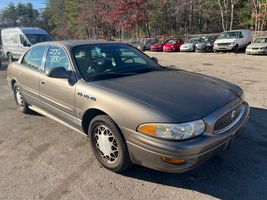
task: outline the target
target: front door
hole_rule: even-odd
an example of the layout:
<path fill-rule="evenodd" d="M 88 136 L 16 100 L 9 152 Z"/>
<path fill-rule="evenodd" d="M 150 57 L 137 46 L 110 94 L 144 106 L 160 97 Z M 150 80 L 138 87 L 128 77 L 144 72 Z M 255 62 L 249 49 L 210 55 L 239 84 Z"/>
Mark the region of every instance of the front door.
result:
<path fill-rule="evenodd" d="M 49 77 L 44 73 L 40 78 L 40 97 L 43 103 L 43 107 L 51 113 L 62 120 L 69 123 L 76 123 L 75 110 L 75 89 L 76 87 L 74 83 L 66 78 L 53 78 Z M 71 64 L 68 56 L 66 52 L 62 47 L 54 46 L 50 46 L 48 51 L 46 60 L 45 65 L 45 71 L 47 71 L 57 67 L 64 67 L 67 71 L 71 72 L 72 70 Z"/>
<path fill-rule="evenodd" d="M 16 51 L 17 55 L 15 55 L 19 58 L 24 52 L 28 50 L 30 45 L 28 41 L 26 39 L 24 35 L 19 35 L 19 40 Z"/>

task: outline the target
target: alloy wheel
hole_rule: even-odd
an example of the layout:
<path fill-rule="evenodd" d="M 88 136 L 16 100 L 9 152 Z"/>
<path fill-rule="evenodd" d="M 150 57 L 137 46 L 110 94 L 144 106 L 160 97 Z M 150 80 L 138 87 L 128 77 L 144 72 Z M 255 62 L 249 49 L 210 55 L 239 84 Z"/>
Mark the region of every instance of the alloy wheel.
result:
<path fill-rule="evenodd" d="M 19 106 L 22 106 L 20 107 L 24 106 L 24 102 L 23 97 L 19 88 L 16 88 L 15 93 L 16 100 Z"/>
<path fill-rule="evenodd" d="M 117 142 L 111 130 L 107 127 L 103 125 L 100 125 L 96 127 L 94 133 L 95 144 L 103 160 L 107 162 L 112 164 L 118 160 L 119 151 L 118 147 Z"/>

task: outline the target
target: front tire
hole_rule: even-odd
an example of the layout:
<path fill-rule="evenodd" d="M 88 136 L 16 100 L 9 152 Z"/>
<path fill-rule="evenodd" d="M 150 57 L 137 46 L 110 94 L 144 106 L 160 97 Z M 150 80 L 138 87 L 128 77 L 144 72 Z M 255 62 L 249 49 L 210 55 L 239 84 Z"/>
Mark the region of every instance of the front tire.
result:
<path fill-rule="evenodd" d="M 109 116 L 105 115 L 99 115 L 94 118 L 90 123 L 88 133 L 92 150 L 93 150 L 95 156 L 101 165 L 106 168 L 112 171 L 117 172 L 121 172 L 127 168 L 131 165 L 131 163 L 126 143 L 119 129 L 113 120 Z"/>
<path fill-rule="evenodd" d="M 19 86 L 15 83 L 14 88 L 13 86 L 14 95 L 16 102 L 18 106 L 19 111 L 26 114 L 31 112 L 30 111 L 30 110 L 26 101 L 21 92 L 21 90 Z"/>
<path fill-rule="evenodd" d="M 8 56 L 8 62 L 10 63 L 14 61 L 14 59 L 12 55 L 12 54 L 9 53 Z"/>
<path fill-rule="evenodd" d="M 239 46 L 237 44 L 234 48 L 234 53 L 238 53 L 239 51 Z"/>

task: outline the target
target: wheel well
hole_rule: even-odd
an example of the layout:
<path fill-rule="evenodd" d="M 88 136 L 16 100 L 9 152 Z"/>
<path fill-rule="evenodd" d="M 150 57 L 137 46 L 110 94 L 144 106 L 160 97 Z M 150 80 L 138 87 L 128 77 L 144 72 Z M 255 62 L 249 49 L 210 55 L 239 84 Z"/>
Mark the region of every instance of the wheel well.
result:
<path fill-rule="evenodd" d="M 13 89 L 16 82 L 14 79 L 11 81 L 12 90 Z"/>
<path fill-rule="evenodd" d="M 83 116 L 82 121 L 82 127 L 85 134 L 88 134 L 88 130 L 89 126 L 90 123 L 93 118 L 99 115 L 107 115 L 106 113 L 98 109 L 90 109 L 86 111 Z"/>

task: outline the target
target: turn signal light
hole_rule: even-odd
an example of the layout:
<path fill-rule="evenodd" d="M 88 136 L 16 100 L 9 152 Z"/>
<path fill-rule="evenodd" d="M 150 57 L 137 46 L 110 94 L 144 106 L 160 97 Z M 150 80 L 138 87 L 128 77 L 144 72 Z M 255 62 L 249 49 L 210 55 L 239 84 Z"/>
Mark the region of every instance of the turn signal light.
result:
<path fill-rule="evenodd" d="M 151 135 L 156 136 L 157 132 L 156 134 L 157 126 L 154 124 L 144 124 L 140 126 L 139 125 L 138 131 L 144 133 Z"/>
<path fill-rule="evenodd" d="M 164 157 L 160 158 L 165 162 L 173 164 L 183 164 L 187 162 L 185 160 L 173 159 Z"/>

